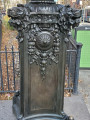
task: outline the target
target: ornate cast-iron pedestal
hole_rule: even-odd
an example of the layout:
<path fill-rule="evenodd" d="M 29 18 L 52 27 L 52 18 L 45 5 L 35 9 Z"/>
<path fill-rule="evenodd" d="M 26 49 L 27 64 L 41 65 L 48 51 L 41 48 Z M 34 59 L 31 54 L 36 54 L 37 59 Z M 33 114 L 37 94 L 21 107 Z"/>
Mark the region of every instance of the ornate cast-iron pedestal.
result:
<path fill-rule="evenodd" d="M 10 21 L 10 24 L 18 30 L 18 34 L 17 38 L 19 42 L 20 54 L 20 65 L 21 79 L 20 86 L 21 84 L 20 90 L 15 95 L 13 99 L 13 110 L 18 120 L 69 120 L 74 119 L 69 117 L 63 112 L 64 92 L 64 87 L 65 65 L 65 57 L 66 49 L 67 35 L 71 27 L 77 26 L 79 23 L 79 19 L 81 15 L 81 11 L 73 9 L 68 5 L 65 6 L 58 4 L 55 3 L 54 0 L 31 0 L 31 2 L 25 5 L 19 4 L 15 7 L 11 9 L 8 10 L 8 16 L 11 17 Z"/>

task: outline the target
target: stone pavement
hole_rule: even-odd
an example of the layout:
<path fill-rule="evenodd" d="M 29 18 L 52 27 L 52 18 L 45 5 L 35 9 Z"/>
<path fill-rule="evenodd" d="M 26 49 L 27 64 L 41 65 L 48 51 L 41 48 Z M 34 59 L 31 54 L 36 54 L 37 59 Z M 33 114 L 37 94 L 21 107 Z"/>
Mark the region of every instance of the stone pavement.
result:
<path fill-rule="evenodd" d="M 81 95 L 79 94 L 78 96 L 72 95 L 72 97 L 65 97 L 65 108 L 64 109 L 65 113 L 66 113 L 70 116 L 74 116 L 75 120 L 90 120 L 90 115 L 85 104 Z M 10 100 L 6 101 L 8 100 L 4 101 L 0 101 L 0 120 L 16 120 L 16 119 L 12 112 L 12 101 Z"/>
<path fill-rule="evenodd" d="M 66 115 L 73 116 L 75 120 L 90 120 L 90 116 L 89 111 L 88 111 L 83 99 L 81 95 L 79 94 L 78 96 L 74 95 L 72 95 L 72 97 L 65 98 L 65 106 L 64 111 L 68 114 Z"/>
<path fill-rule="evenodd" d="M 83 97 L 85 103 L 88 109 L 88 110 L 90 114 L 90 70 L 80 70 L 79 75 L 79 82 L 80 80 L 79 85 L 79 90 Z"/>

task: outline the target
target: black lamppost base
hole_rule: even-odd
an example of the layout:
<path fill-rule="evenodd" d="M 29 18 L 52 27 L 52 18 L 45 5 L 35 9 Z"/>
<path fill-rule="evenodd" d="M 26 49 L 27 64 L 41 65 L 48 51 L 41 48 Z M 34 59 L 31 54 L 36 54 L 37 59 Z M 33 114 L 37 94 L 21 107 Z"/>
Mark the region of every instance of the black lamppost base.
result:
<path fill-rule="evenodd" d="M 62 116 L 54 114 L 38 114 L 36 115 L 31 116 L 24 118 L 20 119 L 22 120 L 69 120 L 67 116 Z"/>
<path fill-rule="evenodd" d="M 31 115 L 27 117 L 23 117 L 20 113 L 20 97 L 19 93 L 16 93 L 14 97 L 13 98 L 13 112 L 17 119 L 18 120 L 74 120 L 74 118 L 69 116 L 67 116 L 63 111 L 61 115 L 55 114 L 46 114 L 48 113 L 42 114 L 37 114 Z"/>

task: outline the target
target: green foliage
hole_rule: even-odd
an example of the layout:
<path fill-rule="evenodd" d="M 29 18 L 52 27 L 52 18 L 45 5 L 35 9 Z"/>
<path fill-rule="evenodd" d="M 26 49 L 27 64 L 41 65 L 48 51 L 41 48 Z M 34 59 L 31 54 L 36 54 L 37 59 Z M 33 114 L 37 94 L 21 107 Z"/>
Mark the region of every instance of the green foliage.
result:
<path fill-rule="evenodd" d="M 15 29 L 11 26 L 10 26 L 8 22 L 10 18 L 6 15 L 3 17 L 3 24 L 5 27 L 5 28 L 10 30 L 14 30 Z"/>

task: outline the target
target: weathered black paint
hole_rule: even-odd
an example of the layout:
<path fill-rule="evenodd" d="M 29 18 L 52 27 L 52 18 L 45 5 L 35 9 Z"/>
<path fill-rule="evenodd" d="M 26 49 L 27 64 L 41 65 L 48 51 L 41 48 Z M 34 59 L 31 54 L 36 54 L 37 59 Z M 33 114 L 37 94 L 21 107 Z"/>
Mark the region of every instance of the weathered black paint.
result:
<path fill-rule="evenodd" d="M 8 16 L 11 17 L 10 21 L 9 21 L 11 25 L 13 25 L 18 31 L 18 36 L 20 51 L 20 55 L 21 87 L 20 92 L 16 93 L 13 99 L 13 109 L 19 120 L 49 120 L 47 119 L 55 120 L 53 119 L 60 120 L 70 120 L 67 115 L 63 112 L 64 92 L 64 87 L 65 65 L 66 45 L 67 39 L 67 35 L 71 27 L 77 26 L 79 23 L 79 19 L 81 15 L 81 11 L 70 8 L 70 6 L 69 5 L 65 6 L 57 4 L 55 4 L 54 0 L 43 0 L 39 1 L 31 0 L 31 2 L 25 5 L 19 4 L 15 7 L 11 9 L 8 10 Z"/>

